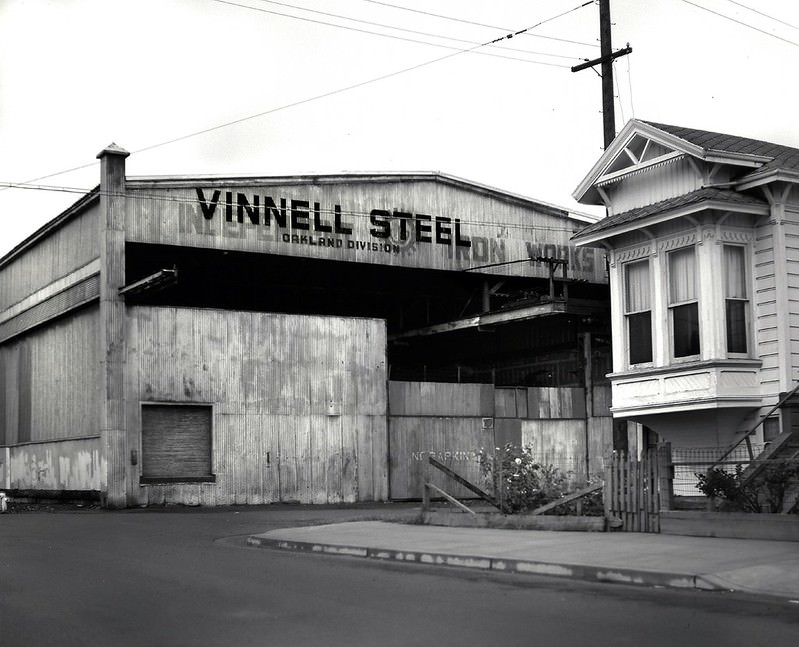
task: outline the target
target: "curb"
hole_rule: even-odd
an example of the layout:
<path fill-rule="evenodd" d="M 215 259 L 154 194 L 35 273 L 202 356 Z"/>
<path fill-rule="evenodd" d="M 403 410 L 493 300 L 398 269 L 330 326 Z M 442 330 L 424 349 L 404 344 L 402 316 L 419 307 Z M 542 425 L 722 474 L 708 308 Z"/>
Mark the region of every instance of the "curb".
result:
<path fill-rule="evenodd" d="M 247 544 L 254 547 L 267 548 L 304 552 L 439 566 L 448 566 L 511 573 L 570 578 L 593 582 L 613 583 L 683 589 L 694 589 L 710 591 L 730 591 L 729 587 L 701 575 L 652 571 L 572 564 L 567 564 L 478 556 L 425 552 L 403 551 L 394 549 L 328 544 L 271 538 L 260 535 L 254 535 L 247 538 Z"/>

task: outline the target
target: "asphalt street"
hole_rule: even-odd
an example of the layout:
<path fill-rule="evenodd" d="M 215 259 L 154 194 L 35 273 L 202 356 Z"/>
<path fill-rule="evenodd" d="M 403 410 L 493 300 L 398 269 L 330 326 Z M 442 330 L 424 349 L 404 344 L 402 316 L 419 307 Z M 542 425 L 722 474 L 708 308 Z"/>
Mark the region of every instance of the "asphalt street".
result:
<path fill-rule="evenodd" d="M 278 528 L 385 517 L 385 509 L 274 506 L 254 508 L 138 510 L 134 511 L 36 512 L 0 515 L 0 647 L 51 645 L 229 645 L 437 645 L 659 645 L 794 646 L 799 640 L 799 605 L 784 601 L 718 592 L 680 591 L 478 571 L 393 563 L 247 547 L 246 536 Z"/>

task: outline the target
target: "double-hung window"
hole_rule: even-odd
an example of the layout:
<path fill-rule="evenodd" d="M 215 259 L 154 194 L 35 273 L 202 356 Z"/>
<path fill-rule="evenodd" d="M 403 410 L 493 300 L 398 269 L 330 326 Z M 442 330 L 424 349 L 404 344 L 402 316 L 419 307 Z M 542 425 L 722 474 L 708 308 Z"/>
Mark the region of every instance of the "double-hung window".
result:
<path fill-rule="evenodd" d="M 673 356 L 677 358 L 693 356 L 700 354 L 700 337 L 697 292 L 697 271 L 695 251 L 694 247 L 689 247 L 669 253 L 669 307 L 671 322 L 672 344 Z"/>
<path fill-rule="evenodd" d="M 724 287 L 726 330 L 726 344 L 728 353 L 747 353 L 748 349 L 747 313 L 748 309 L 745 250 L 743 246 L 723 245 Z"/>
<path fill-rule="evenodd" d="M 628 353 L 629 365 L 650 362 L 653 358 L 652 343 L 651 298 L 649 260 L 625 263 L 624 280 L 624 306 L 627 329 Z"/>

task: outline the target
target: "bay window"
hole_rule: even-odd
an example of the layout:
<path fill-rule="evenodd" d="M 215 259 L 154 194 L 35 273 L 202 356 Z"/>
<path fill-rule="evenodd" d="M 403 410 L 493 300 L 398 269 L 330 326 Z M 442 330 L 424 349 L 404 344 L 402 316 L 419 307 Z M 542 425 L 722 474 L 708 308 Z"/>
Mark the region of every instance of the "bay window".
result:
<path fill-rule="evenodd" d="M 668 255 L 669 306 L 671 322 L 672 344 L 673 356 L 677 358 L 693 356 L 700 354 L 699 319 L 697 293 L 697 271 L 695 251 L 693 247 L 689 247 L 672 252 Z"/>
<path fill-rule="evenodd" d="M 628 356 L 629 364 L 635 364 L 651 362 L 653 358 L 652 343 L 651 294 L 649 260 L 627 263 L 624 267 L 624 309 L 627 328 Z"/>

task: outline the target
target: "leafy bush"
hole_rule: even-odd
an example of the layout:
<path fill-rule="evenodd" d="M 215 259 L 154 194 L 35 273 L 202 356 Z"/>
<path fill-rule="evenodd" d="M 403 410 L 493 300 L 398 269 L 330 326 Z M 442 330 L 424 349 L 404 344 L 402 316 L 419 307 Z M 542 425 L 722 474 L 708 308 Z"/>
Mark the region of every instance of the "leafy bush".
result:
<path fill-rule="evenodd" d="M 729 473 L 719 468 L 713 468 L 704 473 L 696 474 L 698 482 L 696 486 L 704 495 L 712 499 L 722 499 L 721 509 L 730 511 L 763 512 L 780 512 L 786 490 L 791 480 L 799 475 L 799 466 L 780 463 L 765 467 L 760 475 L 750 480 L 745 479 L 743 465 L 736 465 L 734 473 Z"/>
<path fill-rule="evenodd" d="M 481 448 L 478 457 L 481 475 L 499 503 L 501 511 L 506 514 L 517 514 L 527 512 L 566 496 L 569 490 L 569 474 L 552 465 L 540 465 L 533 459 L 531 448 L 507 444 L 490 453 Z M 575 514 L 577 502 L 571 502 L 551 512 L 554 514 Z M 596 506 L 591 502 L 588 507 L 592 509 Z M 599 508 L 602 509 L 600 492 Z"/>

